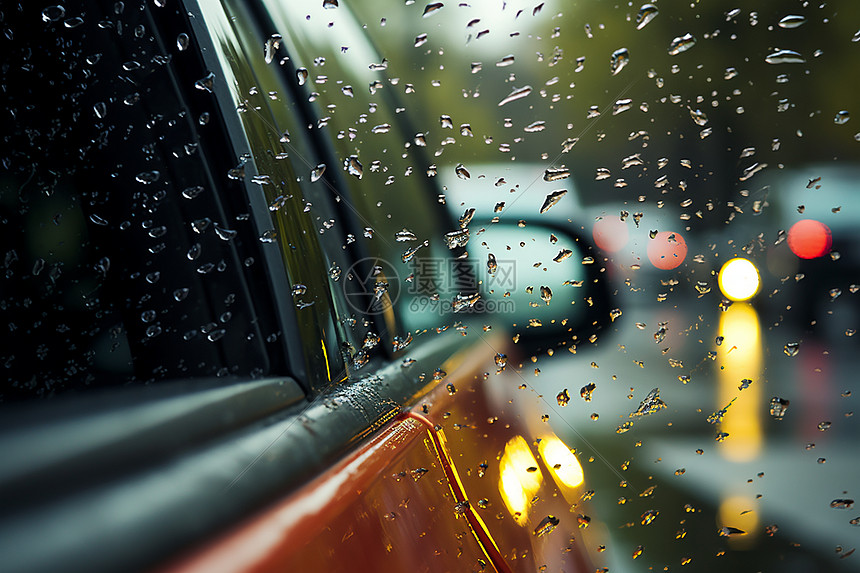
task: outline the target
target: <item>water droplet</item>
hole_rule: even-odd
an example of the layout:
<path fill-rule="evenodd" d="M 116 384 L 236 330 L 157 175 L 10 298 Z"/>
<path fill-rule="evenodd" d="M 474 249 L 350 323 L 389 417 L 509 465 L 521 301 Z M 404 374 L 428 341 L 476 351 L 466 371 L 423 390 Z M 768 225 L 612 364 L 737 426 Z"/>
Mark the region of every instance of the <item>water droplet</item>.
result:
<path fill-rule="evenodd" d="M 147 171 L 143 172 L 137 174 L 135 179 L 140 183 L 148 185 L 155 183 L 160 179 L 161 173 L 156 170 L 151 171 Z"/>
<path fill-rule="evenodd" d="M 836 115 L 834 119 L 834 123 L 840 125 L 844 124 L 848 122 L 850 118 L 850 113 L 845 110 L 840 110 Z"/>
<path fill-rule="evenodd" d="M 640 523 L 644 526 L 649 525 L 656 519 L 659 514 L 659 510 L 649 509 L 642 514 L 640 518 Z M 642 494 L 639 495 L 642 496 Z"/>
<path fill-rule="evenodd" d="M 428 36 L 426 33 L 422 33 L 416 37 L 414 41 L 414 45 L 415 47 L 419 47 L 424 44 L 428 41 Z"/>
<path fill-rule="evenodd" d="M 619 425 L 616 429 L 616 433 L 619 434 L 625 433 L 633 428 L 633 422 L 631 421 L 627 421 Z"/>
<path fill-rule="evenodd" d="M 629 51 L 625 48 L 620 48 L 612 53 L 610 60 L 610 71 L 613 76 L 618 74 L 629 62 Z"/>
<path fill-rule="evenodd" d="M 200 79 L 195 82 L 195 88 L 204 91 L 211 93 L 213 92 L 214 82 L 216 77 L 214 73 L 210 72 L 207 75 Z"/>
<path fill-rule="evenodd" d="M 422 17 L 426 18 L 436 13 L 444 7 L 444 4 L 441 2 L 434 2 L 426 5 L 422 15 Z"/>
<path fill-rule="evenodd" d="M 465 246 L 469 242 L 470 233 L 468 228 L 465 228 L 447 233 L 443 236 L 448 249 L 452 249 Z"/>
<path fill-rule="evenodd" d="M 273 229 L 270 229 L 265 231 L 260 235 L 259 240 L 262 243 L 273 243 L 278 235 L 277 231 Z"/>
<path fill-rule="evenodd" d="M 405 228 L 395 233 L 395 240 L 398 242 L 414 241 L 417 240 L 415 233 Z"/>
<path fill-rule="evenodd" d="M 786 343 L 784 346 L 784 353 L 788 356 L 793 357 L 798 354 L 799 350 L 800 343 L 796 342 Z"/>
<path fill-rule="evenodd" d="M 110 223 L 107 220 L 100 216 L 96 214 L 91 214 L 90 216 L 90 220 L 97 225 L 102 226 L 106 226 Z"/>
<path fill-rule="evenodd" d="M 503 58 L 496 62 L 496 67 L 506 67 L 512 65 L 515 61 L 515 56 L 512 54 L 510 54 L 503 57 Z"/>
<path fill-rule="evenodd" d="M 44 9 L 41 14 L 43 22 L 55 22 L 59 20 L 65 16 L 65 10 L 63 6 L 59 5 L 51 6 Z"/>
<path fill-rule="evenodd" d="M 713 424 L 717 424 L 722 422 L 729 408 L 734 402 L 738 398 L 733 398 L 726 406 L 721 409 L 716 411 L 707 417 L 707 422 Z"/>
<path fill-rule="evenodd" d="M 363 175 L 363 167 L 356 155 L 352 155 L 344 160 L 344 168 L 349 174 L 361 179 Z"/>
<path fill-rule="evenodd" d="M 667 407 L 667 404 L 659 397 L 659 388 L 654 388 L 649 393 L 640 403 L 636 411 L 630 414 L 629 417 L 634 417 L 648 415 Z"/>
<path fill-rule="evenodd" d="M 283 37 L 279 34 L 272 34 L 266 41 L 264 47 L 264 59 L 267 64 L 271 63 L 274 59 L 275 55 L 279 48 Z"/>
<path fill-rule="evenodd" d="M 652 20 L 657 16 L 659 12 L 657 7 L 652 4 L 643 4 L 638 11 L 636 19 L 636 29 L 640 30 L 643 28 Z"/>
<path fill-rule="evenodd" d="M 164 236 L 167 232 L 167 226 L 156 226 L 148 230 L 148 235 L 152 238 L 159 238 Z"/>
<path fill-rule="evenodd" d="M 559 406 L 567 406 L 570 401 L 570 396 L 568 391 L 569 390 L 565 389 L 557 395 L 557 402 Z"/>
<path fill-rule="evenodd" d="M 544 518 L 543 518 L 535 528 L 533 534 L 538 537 L 540 537 L 548 534 L 551 532 L 559 525 L 560 521 L 556 516 L 548 515 Z"/>
<path fill-rule="evenodd" d="M 462 163 L 455 166 L 455 172 L 458 177 L 463 180 L 469 179 L 471 176 L 469 171 L 465 167 Z"/>
<path fill-rule="evenodd" d="M 557 255 L 553 259 L 554 262 L 562 262 L 568 258 L 572 255 L 572 251 L 568 249 L 561 249 Z"/>
<path fill-rule="evenodd" d="M 596 169 L 595 181 L 598 181 L 607 179 L 611 177 L 611 171 L 607 168 L 601 168 Z"/>
<path fill-rule="evenodd" d="M 705 113 L 698 109 L 690 109 L 689 112 L 691 117 L 696 124 L 700 126 L 704 126 L 708 121 L 708 119 Z"/>
<path fill-rule="evenodd" d="M 190 44 L 190 39 L 188 34 L 183 32 L 178 35 L 176 41 L 177 48 L 179 51 L 183 51 L 187 50 Z"/>
<path fill-rule="evenodd" d="M 771 64 L 805 63 L 806 61 L 801 54 L 795 51 L 786 49 L 778 50 L 772 53 L 765 58 L 765 62 Z"/>
<path fill-rule="evenodd" d="M 640 153 L 638 153 L 625 157 L 622 161 L 622 170 L 630 168 L 636 166 L 640 166 L 644 164 Z"/>
<path fill-rule="evenodd" d="M 225 241 L 229 241 L 236 237 L 239 231 L 224 228 L 214 224 L 214 230 L 216 234 L 220 239 Z"/>
<path fill-rule="evenodd" d="M 316 166 L 310 173 L 310 181 L 315 182 L 319 180 L 325 172 L 326 168 L 326 164 L 322 163 Z"/>
<path fill-rule="evenodd" d="M 72 29 L 77 27 L 83 24 L 84 22 L 83 18 L 79 17 L 74 17 L 68 19 L 64 21 L 64 26 L 67 28 Z"/>
<path fill-rule="evenodd" d="M 207 341 L 214 342 L 222 338 L 226 333 L 226 329 L 217 329 L 212 331 L 207 334 Z"/>
<path fill-rule="evenodd" d="M 308 71 L 305 67 L 301 67 L 296 70 L 296 74 L 298 85 L 301 86 L 305 85 L 309 75 Z"/>
<path fill-rule="evenodd" d="M 107 113 L 107 108 L 105 102 L 97 102 L 93 107 L 94 113 L 98 119 L 104 119 Z"/>
<path fill-rule="evenodd" d="M 675 37 L 672 41 L 668 49 L 668 54 L 673 56 L 679 54 L 688 50 L 694 46 L 696 42 L 696 38 L 690 33 L 686 33 L 683 36 Z"/>
<path fill-rule="evenodd" d="M 770 404 L 770 408 L 769 412 L 772 417 L 776 419 L 782 419 L 785 415 L 787 411 L 790 401 L 785 399 L 780 398 L 775 396 L 771 399 Z"/>
<path fill-rule="evenodd" d="M 239 180 L 244 179 L 245 175 L 245 165 L 244 161 L 235 167 L 228 170 L 227 175 L 228 178 L 234 180 Z"/>
<path fill-rule="evenodd" d="M 787 15 L 781 19 L 778 23 L 779 27 L 789 29 L 791 29 L 799 27 L 806 23 L 806 17 L 799 15 Z"/>
<path fill-rule="evenodd" d="M 843 509 L 851 509 L 854 504 L 854 499 L 834 499 L 830 504 L 830 508 Z"/>
<path fill-rule="evenodd" d="M 546 286 L 540 286 L 540 296 L 543 301 L 548 305 L 551 301 L 553 295 L 550 287 Z"/>
<path fill-rule="evenodd" d="M 751 178 L 756 174 L 767 167 L 769 165 L 766 163 L 755 163 L 744 169 L 743 173 L 739 178 L 740 181 L 745 181 Z"/>
<path fill-rule="evenodd" d="M 632 107 L 632 99 L 628 98 L 617 100 L 613 105 L 612 115 L 617 115 L 624 112 L 628 110 Z"/>
<path fill-rule="evenodd" d="M 529 95 L 532 91 L 532 87 L 527 85 L 521 88 L 516 88 L 512 90 L 510 94 L 501 100 L 497 105 L 500 107 L 506 105 L 506 104 L 516 100 L 521 99 Z"/>
<path fill-rule="evenodd" d="M 524 132 L 531 133 L 543 131 L 546 127 L 546 122 L 541 120 L 542 121 L 536 121 L 524 127 Z M 461 134 L 466 135 L 462 133 L 463 126 L 461 126 Z M 467 123 L 463 125 L 468 125 Z M 471 131 L 468 132 L 471 134 Z"/>
<path fill-rule="evenodd" d="M 182 196 L 187 199 L 192 199 L 196 197 L 201 194 L 204 190 L 203 186 L 196 186 L 192 187 L 188 187 L 182 191 Z"/>
<path fill-rule="evenodd" d="M 593 393 L 596 388 L 595 383 L 591 382 L 581 388 L 580 393 L 581 398 L 586 402 L 590 402 L 592 399 Z"/>
<path fill-rule="evenodd" d="M 474 208 L 470 208 L 463 212 L 465 213 L 459 218 L 459 225 L 461 229 L 466 228 L 471 222 L 474 215 L 476 211 Z"/>
<path fill-rule="evenodd" d="M 551 192 L 547 195 L 543 204 L 540 209 L 540 213 L 542 214 L 546 213 L 549 209 L 555 205 L 566 195 L 567 191 L 566 189 L 562 189 Z"/>
<path fill-rule="evenodd" d="M 471 308 L 481 299 L 480 293 L 472 293 L 470 294 L 460 294 L 456 295 L 452 303 L 452 308 L 455 313 Z"/>
<path fill-rule="evenodd" d="M 543 180 L 550 182 L 556 181 L 568 178 L 571 174 L 570 170 L 564 166 L 560 168 L 550 168 L 546 169 L 543 175 Z"/>

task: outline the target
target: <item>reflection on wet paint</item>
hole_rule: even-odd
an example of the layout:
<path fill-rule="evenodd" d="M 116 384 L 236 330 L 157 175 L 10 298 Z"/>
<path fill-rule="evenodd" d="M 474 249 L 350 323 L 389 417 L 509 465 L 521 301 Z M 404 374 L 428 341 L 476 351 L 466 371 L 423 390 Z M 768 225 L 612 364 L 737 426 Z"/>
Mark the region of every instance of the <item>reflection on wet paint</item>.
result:
<path fill-rule="evenodd" d="M 721 408 L 737 398 L 719 425 L 719 432 L 729 434 L 719 445 L 720 454 L 727 459 L 735 462 L 753 460 L 759 453 L 763 445 L 762 414 L 766 409 L 762 396 L 762 383 L 752 383 L 741 392 L 738 387 L 743 379 L 760 381 L 762 357 L 759 317 L 755 309 L 747 303 L 735 303 L 720 315 L 719 335 L 724 338 L 718 373 L 718 389 L 715 408 Z"/>
<path fill-rule="evenodd" d="M 561 490 L 575 488 L 583 484 L 584 480 L 583 470 L 575 454 L 555 435 L 542 437 L 538 447 L 539 452 L 553 478 Z"/>
<path fill-rule="evenodd" d="M 516 436 L 507 442 L 505 449 L 500 461 L 500 472 L 499 489 L 505 504 L 508 510 L 518 524 L 523 525 L 527 522 L 528 509 L 530 501 L 540 488 L 543 478 L 541 470 L 525 439 L 520 436 Z"/>

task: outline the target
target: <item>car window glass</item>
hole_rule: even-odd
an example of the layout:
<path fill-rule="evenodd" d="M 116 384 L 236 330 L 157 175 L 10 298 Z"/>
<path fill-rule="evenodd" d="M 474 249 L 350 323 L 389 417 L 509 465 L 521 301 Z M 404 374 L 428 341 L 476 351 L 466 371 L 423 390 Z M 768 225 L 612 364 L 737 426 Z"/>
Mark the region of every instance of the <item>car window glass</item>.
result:
<path fill-rule="evenodd" d="M 467 222 L 461 229 L 445 207 L 445 190 L 436 179 L 436 159 L 422 132 L 428 130 L 428 118 L 413 108 L 408 96 L 412 86 L 386 73 L 386 65 L 348 9 L 332 11 L 316 5 L 264 2 L 276 28 L 281 31 L 288 48 L 298 55 L 292 63 L 297 70 L 297 82 L 319 116 L 316 127 L 331 142 L 338 164 L 327 168 L 343 171 L 344 196 L 361 228 L 353 251 L 374 259 L 387 275 L 387 296 L 394 309 L 391 317 L 374 305 L 368 311 L 382 315 L 389 333 L 388 343 L 400 349 L 410 333 L 451 326 L 455 309 L 464 312 L 479 299 L 473 271 L 458 267 L 453 258 L 462 254 L 468 239 Z M 319 20 L 331 21 L 331 26 L 318 27 Z"/>
<path fill-rule="evenodd" d="M 337 192 L 323 175 L 328 168 L 319 158 L 319 153 L 305 133 L 301 105 L 293 99 L 293 90 L 286 85 L 282 70 L 259 50 L 259 36 L 252 15 L 240 4 L 220 6 L 203 4 L 204 16 L 215 43 L 226 77 L 222 79 L 229 87 L 249 144 L 256 173 L 245 175 L 264 192 L 271 217 L 271 229 L 264 230 L 260 239 L 281 252 L 291 282 L 291 292 L 281 294 L 296 307 L 301 341 L 319 340 L 318 347 L 307 343 L 308 375 L 319 389 L 345 374 L 344 356 L 348 357 L 362 348 L 366 332 L 373 336 L 372 328 L 346 295 L 351 287 L 346 284 L 351 263 L 346 252 L 355 237 L 349 231 L 336 205 L 340 201 Z M 283 51 L 274 53 L 278 60 L 289 57 Z"/>
<path fill-rule="evenodd" d="M 4 400 L 39 397 L 130 384 L 143 385 L 167 379 L 206 377 L 254 377 L 285 369 L 263 349 L 274 330 L 269 316 L 255 317 L 255 309 L 267 306 L 266 283 L 258 280 L 253 247 L 233 237 L 249 232 L 245 206 L 227 176 L 212 179 L 207 160 L 218 158 L 231 142 L 221 137 L 214 146 L 184 97 L 195 90 L 193 80 L 178 91 L 173 80 L 188 62 L 171 59 L 182 50 L 159 44 L 161 28 L 143 25 L 147 12 L 124 9 L 121 3 L 86 17 L 61 18 L 65 8 L 22 6 L 4 12 L 3 87 L 5 108 L 12 120 L 2 144 L 3 180 L 2 195 L 6 272 L 1 297 L 10 337 L 4 348 L 8 379 L 2 390 Z M 117 33 L 128 25 L 136 31 L 125 35 Z M 220 133 L 214 121 L 209 132 Z"/>
<path fill-rule="evenodd" d="M 575 450 L 594 489 L 574 511 L 583 511 L 582 525 L 603 528 L 589 547 L 600 570 L 640 571 L 689 567 L 705 570 L 784 567 L 850 570 L 854 554 L 853 450 L 849 436 L 856 430 L 853 345 L 857 329 L 856 230 L 852 184 L 860 157 L 854 105 L 860 86 L 849 70 L 858 40 L 858 7 L 851 3 L 756 3 L 737 6 L 705 2 L 589 3 L 513 2 L 500 3 L 362 2 L 353 7 L 410 107 L 419 108 L 439 176 L 461 210 L 499 207 L 500 221 L 509 215 L 520 229 L 536 229 L 556 217 L 568 230 L 581 232 L 599 250 L 593 262 L 610 293 L 601 330 L 575 353 L 537 354 L 502 371 L 512 386 L 535 391 L 509 394 L 510 400 L 551 426 Z M 482 196 L 468 196 L 478 173 L 501 185 Z M 563 283 L 554 279 L 549 313 L 563 316 L 557 298 Z M 558 252 L 547 239 L 532 261 L 548 261 Z M 511 293 L 533 287 L 533 302 L 541 304 L 538 284 L 517 282 Z M 472 175 L 468 181 L 455 176 L 458 166 Z M 473 138 L 459 132 L 466 123 Z"/>

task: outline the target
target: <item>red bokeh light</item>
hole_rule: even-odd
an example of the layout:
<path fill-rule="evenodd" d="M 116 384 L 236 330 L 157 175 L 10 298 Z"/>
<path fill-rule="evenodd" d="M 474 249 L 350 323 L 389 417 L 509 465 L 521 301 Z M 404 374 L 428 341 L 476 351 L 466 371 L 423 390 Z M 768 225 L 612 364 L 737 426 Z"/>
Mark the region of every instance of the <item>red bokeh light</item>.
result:
<path fill-rule="evenodd" d="M 629 232 L 626 222 L 622 221 L 619 217 L 609 217 L 607 218 L 602 218 L 596 221 L 593 228 L 593 237 L 596 245 L 602 250 L 609 253 L 617 252 L 625 246 L 629 238 Z"/>
<path fill-rule="evenodd" d="M 663 270 L 670 270 L 679 266 L 684 260 L 687 254 L 687 245 L 680 233 L 668 231 L 657 232 L 655 237 L 648 242 L 647 250 L 647 254 L 650 261 L 656 268 Z"/>
<path fill-rule="evenodd" d="M 794 224 L 788 231 L 787 242 L 790 249 L 794 254 L 803 259 L 810 259 L 822 256 L 830 252 L 832 244 L 832 238 L 831 231 L 828 226 L 818 221 L 810 219 L 804 219 Z"/>

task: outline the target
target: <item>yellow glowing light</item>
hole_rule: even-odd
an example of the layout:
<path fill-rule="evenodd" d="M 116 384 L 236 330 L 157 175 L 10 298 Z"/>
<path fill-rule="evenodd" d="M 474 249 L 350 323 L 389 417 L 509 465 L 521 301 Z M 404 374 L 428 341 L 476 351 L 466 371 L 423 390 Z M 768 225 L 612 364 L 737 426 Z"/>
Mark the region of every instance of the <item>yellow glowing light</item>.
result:
<path fill-rule="evenodd" d="M 540 488 L 543 477 L 536 460 L 524 438 L 520 436 L 516 436 L 507 442 L 504 452 L 500 460 L 500 472 L 499 489 L 506 507 L 517 522 L 522 525 L 526 523 L 528 504 Z"/>
<path fill-rule="evenodd" d="M 758 291 L 760 286 L 760 276 L 755 266 L 749 260 L 742 258 L 733 258 L 725 263 L 719 273 L 718 278 L 718 282 L 720 289 L 725 296 L 731 300 L 736 301 L 742 301 L 747 300 L 754 296 Z"/>
<path fill-rule="evenodd" d="M 747 303 L 738 303 L 729 307 L 726 312 L 720 313 L 719 334 L 724 337 L 720 358 L 721 366 L 718 372 L 718 388 L 715 410 L 726 406 L 733 398 L 737 398 L 718 427 L 720 431 L 729 434 L 725 441 L 718 444 L 720 453 L 726 459 L 737 462 L 755 459 L 763 446 L 764 437 L 762 417 L 765 410 L 763 388 L 761 381 L 762 361 L 761 335 L 758 315 L 755 309 Z M 741 392 L 738 387 L 742 379 L 749 379 L 754 382 Z"/>
<path fill-rule="evenodd" d="M 760 530 L 760 526 L 755 500 L 746 496 L 730 496 L 721 500 L 718 512 L 718 526 L 737 528 L 745 533 L 732 535 L 729 539 L 730 546 L 740 549 L 753 545 Z"/>
<path fill-rule="evenodd" d="M 561 486 L 565 486 L 569 488 L 575 488 L 584 482 L 584 471 L 575 455 L 556 435 L 542 437 L 539 447 L 539 452 L 555 481 Z"/>

